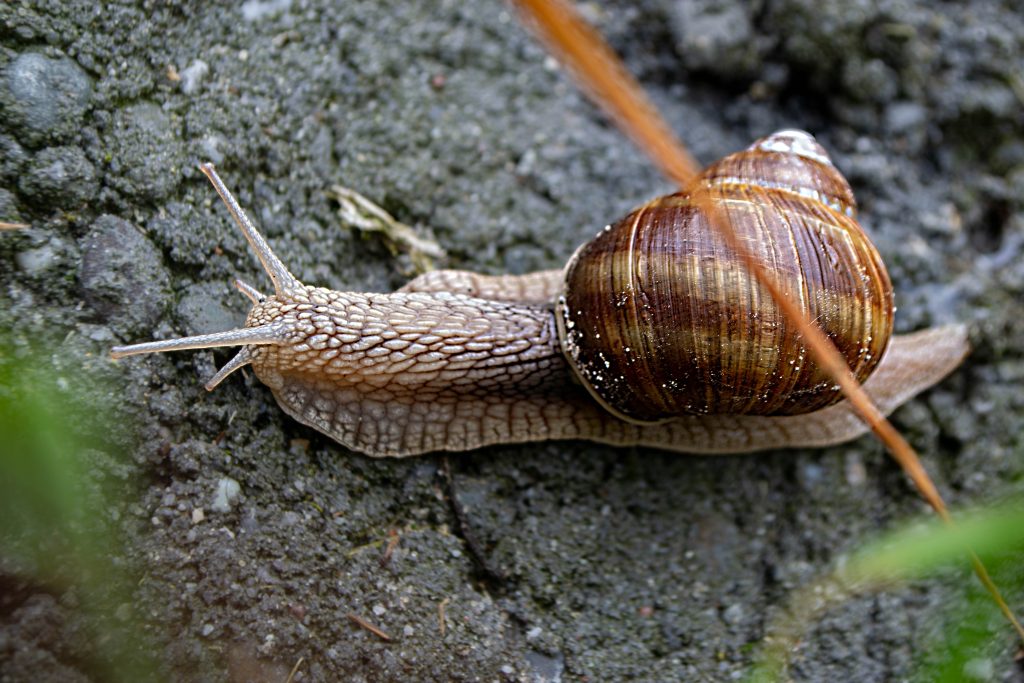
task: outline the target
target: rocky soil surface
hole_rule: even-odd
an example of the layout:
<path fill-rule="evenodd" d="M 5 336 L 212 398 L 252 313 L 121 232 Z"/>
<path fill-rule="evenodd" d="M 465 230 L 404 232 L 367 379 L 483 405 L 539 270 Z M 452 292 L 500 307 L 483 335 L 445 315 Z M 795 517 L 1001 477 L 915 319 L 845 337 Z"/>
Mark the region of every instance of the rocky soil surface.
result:
<path fill-rule="evenodd" d="M 96 517 L 121 539 L 112 561 L 136 577 L 123 591 L 114 621 L 149 645 L 120 654 L 171 680 L 284 680 L 301 657 L 295 680 L 450 680 L 485 681 L 730 680 L 748 669 L 769 622 L 792 594 L 880 532 L 926 512 L 896 466 L 871 438 L 827 450 L 706 459 L 573 442 L 490 448 L 470 453 L 381 461 L 354 454 L 286 417 L 252 374 L 237 374 L 209 395 L 201 386 L 231 352 L 201 351 L 113 362 L 106 353 L 114 344 L 227 329 L 241 324 L 248 304 L 230 285 L 234 277 L 269 286 L 196 164 L 212 160 L 299 280 L 338 289 L 389 291 L 408 279 L 410 259 L 340 221 L 327 189 L 339 183 L 359 191 L 445 247 L 449 266 L 498 273 L 557 267 L 596 229 L 669 186 L 580 94 L 501 2 L 250 0 L 241 3 L 17 1 L 0 4 L 0 220 L 31 226 L 0 233 L 0 332 L 9 364 L 42 357 L 49 390 L 104 409 L 104 428 L 70 421 L 60 429 L 103 431 L 105 446 L 82 452 L 91 485 L 111 492 Z M 849 178 L 897 288 L 899 331 L 959 320 L 971 324 L 974 352 L 960 371 L 894 415 L 951 504 L 963 508 L 1021 492 L 1024 484 L 1024 15 L 1012 0 L 959 3 L 822 0 L 616 0 L 582 5 L 705 164 L 781 127 L 813 131 Z M 953 607 L 979 592 L 965 565 L 941 578 L 838 601 L 810 628 L 791 662 L 795 680 L 899 680 L 940 652 Z M 0 564 L 0 680 L 105 680 L 125 671 L 79 607 L 90 583 L 44 581 L 8 555 Z M 965 674 L 980 680 L 1019 680 L 1012 631 L 996 616 Z M 390 642 L 357 625 L 351 613 L 384 630 Z"/>

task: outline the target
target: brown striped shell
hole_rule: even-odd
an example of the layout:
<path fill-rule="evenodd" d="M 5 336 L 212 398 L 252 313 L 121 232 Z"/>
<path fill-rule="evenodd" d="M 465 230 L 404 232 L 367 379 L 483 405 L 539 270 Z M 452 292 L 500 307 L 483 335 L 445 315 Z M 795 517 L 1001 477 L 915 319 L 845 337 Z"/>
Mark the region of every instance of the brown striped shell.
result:
<path fill-rule="evenodd" d="M 604 406 L 620 417 L 638 421 L 655 421 L 680 415 L 713 413 L 783 415 L 811 412 L 840 400 L 842 394 L 810 358 L 794 327 L 709 224 L 708 217 L 694 207 L 686 191 L 653 200 L 605 230 L 578 250 L 565 269 L 565 294 L 559 299 L 556 316 L 564 350 L 579 379 Z M 862 383 L 877 365 L 891 338 L 894 311 L 892 286 L 880 256 L 855 219 L 855 202 L 848 184 L 813 137 L 801 131 L 780 131 L 708 167 L 695 182 L 709 186 L 724 205 L 724 214 L 761 263 L 830 337 Z"/>

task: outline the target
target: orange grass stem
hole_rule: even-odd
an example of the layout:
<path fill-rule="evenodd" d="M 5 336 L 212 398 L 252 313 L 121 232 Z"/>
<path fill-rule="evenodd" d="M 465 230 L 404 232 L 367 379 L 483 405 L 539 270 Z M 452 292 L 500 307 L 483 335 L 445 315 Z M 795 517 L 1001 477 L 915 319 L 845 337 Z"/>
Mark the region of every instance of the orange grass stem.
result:
<path fill-rule="evenodd" d="M 762 268 L 738 237 L 708 189 L 691 182 L 698 172 L 699 166 L 613 51 L 566 0 L 513 0 L 541 41 L 569 70 L 583 89 L 671 180 L 690 190 L 692 201 L 709 215 L 709 221 L 744 262 L 748 270 L 768 291 L 788 319 L 796 325 L 811 356 L 840 387 L 845 397 L 914 483 L 921 495 L 945 523 L 953 524 L 946 505 L 915 451 L 872 402 L 826 334 L 782 291 L 773 275 Z M 1024 629 L 1002 597 L 980 559 L 968 548 L 975 573 L 1024 642 Z"/>
<path fill-rule="evenodd" d="M 657 111 L 655 106 L 621 61 L 595 30 L 567 3 L 554 0 L 514 0 L 545 47 L 575 76 L 577 82 L 594 102 L 604 110 L 615 122 L 659 168 L 665 176 L 682 186 L 699 172 L 700 166 Z"/>

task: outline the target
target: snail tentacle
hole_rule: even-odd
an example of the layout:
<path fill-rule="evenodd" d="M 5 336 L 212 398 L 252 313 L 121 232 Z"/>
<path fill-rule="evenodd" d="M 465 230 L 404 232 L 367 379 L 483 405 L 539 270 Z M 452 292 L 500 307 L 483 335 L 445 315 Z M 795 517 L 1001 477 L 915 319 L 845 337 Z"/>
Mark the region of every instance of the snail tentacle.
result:
<path fill-rule="evenodd" d="M 271 249 L 265 239 L 254 226 L 231 192 L 222 181 L 212 163 L 203 163 L 199 168 L 209 179 L 239 227 L 273 283 L 276 295 L 280 296 L 299 291 L 303 286 L 288 270 Z"/>

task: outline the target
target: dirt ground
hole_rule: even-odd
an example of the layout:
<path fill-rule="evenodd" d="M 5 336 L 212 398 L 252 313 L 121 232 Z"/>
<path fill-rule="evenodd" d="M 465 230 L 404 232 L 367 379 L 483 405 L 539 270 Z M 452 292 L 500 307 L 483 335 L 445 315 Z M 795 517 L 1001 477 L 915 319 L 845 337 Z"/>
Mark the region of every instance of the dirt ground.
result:
<path fill-rule="evenodd" d="M 109 407 L 108 450 L 83 452 L 93 478 L 115 491 L 100 515 L 122 541 L 111 560 L 135 577 L 116 616 L 146 642 L 154 679 L 283 681 L 301 657 L 295 680 L 441 680 L 492 681 L 731 680 L 746 672 L 769 623 L 795 589 L 828 572 L 867 540 L 926 511 L 895 465 L 870 438 L 830 449 L 707 459 L 573 442 L 489 448 L 465 454 L 379 461 L 353 453 L 286 417 L 251 373 L 235 375 L 210 394 L 201 385 L 231 352 L 190 352 L 114 362 L 106 354 L 113 344 L 228 329 L 242 323 L 248 304 L 230 285 L 236 276 L 265 289 L 266 279 L 196 164 L 212 160 L 299 280 L 338 289 L 389 291 L 408 279 L 410 260 L 340 221 L 326 190 L 339 182 L 368 196 L 448 249 L 448 266 L 497 273 L 558 267 L 596 229 L 669 186 L 580 94 L 501 2 L 254 0 L 238 3 L 41 1 L 0 3 L 0 221 L 30 223 L 29 229 L 0 233 L 0 333 L 15 360 L 40 352 L 59 392 L 71 376 L 85 400 Z M 897 289 L 899 331 L 959 320 L 970 323 L 973 353 L 959 372 L 894 415 L 953 507 L 973 506 L 1024 491 L 1024 15 L 1016 2 L 617 0 L 582 5 L 704 164 L 780 127 L 814 132 L 850 180 Z M 791 661 L 795 680 L 901 680 L 939 650 L 954 606 L 978 594 L 966 565 L 935 579 L 839 601 L 811 626 Z M 8 557 L 0 564 L 0 681 L 118 679 L 104 660 L 109 634 L 91 632 L 79 607 L 81 583 L 48 584 Z M 979 680 L 1022 680 L 1011 630 L 996 616 L 964 675 Z M 353 622 L 351 613 L 389 633 L 387 642 Z M 1009 595 L 1023 613 L 1024 595 Z"/>

